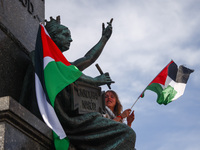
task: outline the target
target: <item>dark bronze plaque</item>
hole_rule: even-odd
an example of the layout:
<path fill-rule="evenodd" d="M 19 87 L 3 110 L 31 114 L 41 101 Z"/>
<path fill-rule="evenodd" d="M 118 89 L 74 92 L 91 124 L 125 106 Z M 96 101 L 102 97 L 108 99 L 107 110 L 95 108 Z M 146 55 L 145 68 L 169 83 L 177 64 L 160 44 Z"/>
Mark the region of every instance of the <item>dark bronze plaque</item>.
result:
<path fill-rule="evenodd" d="M 92 112 L 100 112 L 100 113 L 104 112 L 105 108 L 105 104 L 104 93 L 106 92 L 102 92 L 100 87 L 93 86 L 80 82 L 76 82 L 76 84 L 73 84 L 72 87 L 72 95 L 73 93 L 72 100 L 72 107 L 74 110 L 78 109 L 78 113 L 81 114 Z"/>

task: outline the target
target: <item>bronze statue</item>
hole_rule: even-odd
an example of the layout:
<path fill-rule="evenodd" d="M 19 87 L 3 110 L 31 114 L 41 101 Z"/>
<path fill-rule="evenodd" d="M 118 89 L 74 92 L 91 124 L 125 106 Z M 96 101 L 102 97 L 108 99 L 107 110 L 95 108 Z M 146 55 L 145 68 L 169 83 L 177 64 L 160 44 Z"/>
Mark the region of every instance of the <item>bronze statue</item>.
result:
<path fill-rule="evenodd" d="M 71 110 L 70 85 L 69 85 L 58 94 L 55 101 L 55 110 L 58 117 L 70 141 L 77 149 L 94 150 L 108 150 L 113 149 L 118 150 L 125 149 L 134 150 L 135 144 L 135 132 L 129 127 L 125 124 L 116 122 L 112 120 L 105 118 L 98 112 L 87 113 L 81 115 L 76 113 Z M 104 24 L 103 25 L 103 29 L 102 36 L 98 43 L 81 58 L 71 63 L 76 66 L 82 71 L 91 65 L 99 56 L 112 33 L 112 18 L 105 29 Z M 46 23 L 46 28 L 49 34 L 53 40 L 57 45 L 62 52 L 69 49 L 70 45 L 72 41 L 70 32 L 68 28 L 60 24 L 60 19 L 58 16 L 56 20 L 52 18 L 49 22 Z M 78 80 L 97 86 L 114 83 L 110 78 L 109 73 L 104 74 L 94 78 L 87 76 L 83 74 Z"/>
<path fill-rule="evenodd" d="M 91 64 L 95 62 L 102 52 L 105 45 L 109 39 L 112 33 L 112 18 L 105 29 L 104 23 L 102 26 L 102 36 L 98 43 L 93 47 L 81 58 L 80 58 L 73 62 L 70 62 L 71 64 L 76 66 L 80 71 L 82 71 L 89 67 Z M 60 19 L 59 15 L 56 19 L 56 20 L 51 17 L 49 22 L 47 21 L 46 20 L 46 25 L 45 27 L 52 39 L 56 44 L 62 52 L 69 50 L 70 44 L 72 41 L 71 34 L 70 30 L 66 27 L 60 24 Z M 78 79 L 80 80 L 87 83 L 97 86 L 114 83 L 115 82 L 111 80 L 109 74 L 107 73 L 104 74 L 93 78 L 84 74 L 82 74 L 82 76 Z"/>

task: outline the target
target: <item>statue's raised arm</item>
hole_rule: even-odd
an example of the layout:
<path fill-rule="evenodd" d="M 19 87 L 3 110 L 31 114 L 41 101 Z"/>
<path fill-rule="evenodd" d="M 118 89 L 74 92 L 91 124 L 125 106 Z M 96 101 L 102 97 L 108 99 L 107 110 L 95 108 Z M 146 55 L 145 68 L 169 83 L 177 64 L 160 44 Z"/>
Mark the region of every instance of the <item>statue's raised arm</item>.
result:
<path fill-rule="evenodd" d="M 73 64 L 79 68 L 79 70 L 83 71 L 85 69 L 91 65 L 91 64 L 95 62 L 100 55 L 105 45 L 109 39 L 112 33 L 112 23 L 113 19 L 111 19 L 110 22 L 106 23 L 108 24 L 106 28 L 105 29 L 105 25 L 103 22 L 102 27 L 102 36 L 98 43 L 87 52 L 84 57 L 80 58 L 72 63 Z"/>
<path fill-rule="evenodd" d="M 105 27 L 104 22 L 102 25 L 102 36 L 97 44 L 88 51 L 85 55 L 85 56 L 80 58 L 73 62 L 71 62 L 71 64 L 76 66 L 81 71 L 82 71 L 88 67 L 93 63 L 96 61 L 96 60 L 100 55 L 105 45 L 110 37 L 112 33 L 112 23 L 113 19 L 111 19 L 110 22 L 106 23 L 108 24 L 106 28 Z M 45 27 L 52 39 L 61 51 L 63 52 L 69 49 L 70 45 L 72 41 L 71 34 L 70 30 L 65 26 L 60 24 L 60 17 L 58 16 L 55 21 L 51 16 L 50 21 L 46 21 L 46 25 Z M 114 83 L 114 81 L 112 81 L 108 73 L 106 73 L 99 76 L 93 78 L 89 76 L 82 74 L 82 75 L 78 80 L 82 81 L 89 84 L 97 86 Z"/>

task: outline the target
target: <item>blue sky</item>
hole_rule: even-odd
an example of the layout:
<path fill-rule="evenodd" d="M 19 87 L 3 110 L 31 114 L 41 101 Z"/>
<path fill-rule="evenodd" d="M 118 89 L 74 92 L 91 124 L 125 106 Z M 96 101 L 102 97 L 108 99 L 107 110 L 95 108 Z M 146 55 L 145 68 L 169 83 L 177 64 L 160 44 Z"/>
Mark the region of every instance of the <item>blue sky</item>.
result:
<path fill-rule="evenodd" d="M 119 0 L 61 0 L 57 1 L 49 0 L 45 2 L 45 16 L 48 21 L 50 16 L 55 17 L 61 15 L 61 23 L 69 27 L 71 31 L 73 41 L 70 50 L 64 53 L 69 61 L 73 61 L 81 57 L 93 46 L 97 43 L 101 36 L 101 24 L 107 22 L 113 17 L 113 33 L 97 62 L 104 72 L 109 72 L 111 77 L 116 83 L 111 86 L 118 94 L 125 110 L 129 108 L 149 83 L 172 58 L 178 65 L 184 64 L 187 67 L 195 70 L 190 77 L 184 95 L 175 101 L 165 106 L 156 103 L 156 94 L 150 91 L 146 91 L 145 97 L 139 100 L 134 107 L 136 120 L 131 124 L 137 135 L 136 146 L 137 150 L 200 150 L 200 100 L 199 96 L 200 88 L 200 60 L 200 0 Z M 99 75 L 94 63 L 91 67 L 87 69 L 84 73 L 93 77 Z M 107 90 L 107 86 L 102 86 L 102 90 Z"/>

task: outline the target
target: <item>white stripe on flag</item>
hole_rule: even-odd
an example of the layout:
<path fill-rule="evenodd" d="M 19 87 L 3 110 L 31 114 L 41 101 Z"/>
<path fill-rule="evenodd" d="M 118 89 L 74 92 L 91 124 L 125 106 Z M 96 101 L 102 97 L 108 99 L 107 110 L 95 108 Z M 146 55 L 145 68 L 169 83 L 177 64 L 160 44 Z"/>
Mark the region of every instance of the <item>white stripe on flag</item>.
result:
<path fill-rule="evenodd" d="M 165 83 L 164 89 L 165 87 L 166 89 L 168 85 L 169 85 L 173 87 L 175 86 L 176 82 L 173 80 L 168 76 L 167 77 Z"/>
<path fill-rule="evenodd" d="M 54 59 L 48 56 L 46 56 L 45 58 L 44 56 L 43 62 L 44 64 L 43 69 L 45 69 L 46 65 L 52 61 L 56 61 Z"/>
<path fill-rule="evenodd" d="M 174 90 L 178 91 L 177 92 L 177 94 L 175 96 L 172 100 L 172 101 L 175 100 L 184 94 L 184 92 L 186 85 L 185 83 L 176 83 L 174 86 Z"/>
<path fill-rule="evenodd" d="M 173 81 L 168 75 L 165 83 L 165 87 L 164 87 L 165 89 L 168 85 L 172 86 L 177 93 L 173 99 L 172 100 L 172 101 L 177 99 L 184 94 L 184 92 L 186 85 L 185 83 L 178 83 L 174 81 Z"/>
<path fill-rule="evenodd" d="M 46 124 L 61 138 L 59 139 L 62 139 L 66 137 L 66 135 L 58 119 L 53 107 L 47 102 L 45 93 L 44 92 L 43 88 L 39 79 L 36 73 L 35 75 L 35 80 L 36 92 L 37 100 L 40 112 Z"/>

